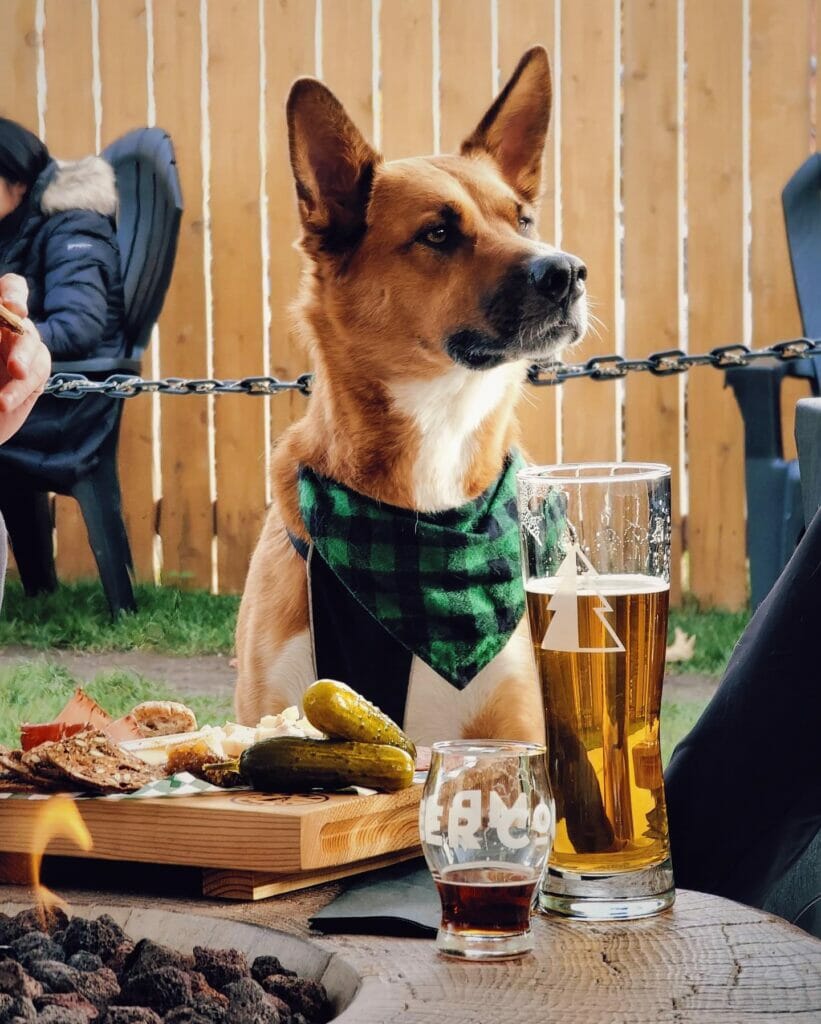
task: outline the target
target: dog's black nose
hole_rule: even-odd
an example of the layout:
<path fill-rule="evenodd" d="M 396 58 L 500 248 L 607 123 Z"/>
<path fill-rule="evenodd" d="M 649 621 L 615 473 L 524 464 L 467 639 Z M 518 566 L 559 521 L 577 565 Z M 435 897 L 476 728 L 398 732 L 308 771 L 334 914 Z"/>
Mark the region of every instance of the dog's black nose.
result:
<path fill-rule="evenodd" d="M 530 280 L 538 293 L 557 304 L 577 298 L 581 294 L 587 274 L 587 269 L 584 263 L 576 257 L 563 252 L 557 252 L 535 259 L 530 263 L 529 274 Z"/>

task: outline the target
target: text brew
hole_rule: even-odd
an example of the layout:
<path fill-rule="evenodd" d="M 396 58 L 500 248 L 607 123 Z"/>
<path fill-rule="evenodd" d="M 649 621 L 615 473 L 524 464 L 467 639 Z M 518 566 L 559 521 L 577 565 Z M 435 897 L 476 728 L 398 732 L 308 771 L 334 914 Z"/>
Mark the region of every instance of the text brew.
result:
<path fill-rule="evenodd" d="M 658 753 L 660 701 L 665 654 L 669 583 L 643 575 L 591 575 L 577 577 L 572 620 L 579 639 L 575 649 L 549 650 L 552 620 L 566 605 L 554 600 L 562 584 L 558 578 L 532 579 L 527 583 L 527 611 L 545 707 L 549 775 L 556 801 L 556 833 L 550 863 L 559 869 L 587 873 L 634 870 L 661 863 L 669 854 L 663 784 Z"/>

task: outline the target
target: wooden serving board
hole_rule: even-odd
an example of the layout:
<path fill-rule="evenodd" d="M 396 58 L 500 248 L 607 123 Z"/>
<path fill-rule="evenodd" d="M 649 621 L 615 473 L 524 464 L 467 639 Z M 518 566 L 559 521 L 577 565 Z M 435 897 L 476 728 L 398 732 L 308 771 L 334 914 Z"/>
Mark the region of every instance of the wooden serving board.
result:
<path fill-rule="evenodd" d="M 418 855 L 418 809 L 422 786 L 417 784 L 397 793 L 368 795 L 315 793 L 289 796 L 246 791 L 192 796 L 117 800 L 93 799 L 76 801 L 76 805 L 93 839 L 93 850 L 86 854 L 65 839 L 56 839 L 48 846 L 48 854 L 93 859 L 192 866 L 204 869 L 205 894 L 234 898 L 254 899 L 311 885 Z M 30 850 L 43 800 L 0 800 L 0 856 L 7 855 L 8 865 Z"/>

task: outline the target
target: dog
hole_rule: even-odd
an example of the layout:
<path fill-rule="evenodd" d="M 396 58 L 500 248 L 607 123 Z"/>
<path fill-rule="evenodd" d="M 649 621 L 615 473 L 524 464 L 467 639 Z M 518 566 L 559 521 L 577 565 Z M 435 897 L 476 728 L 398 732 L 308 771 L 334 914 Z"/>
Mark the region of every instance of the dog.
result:
<path fill-rule="evenodd" d="M 448 679 L 402 642 L 391 641 L 358 596 L 323 559 L 331 549 L 346 551 L 367 518 L 369 531 L 393 530 L 392 515 L 405 543 L 439 542 L 439 526 L 464 509 L 482 508 L 507 470 L 520 439 L 514 409 L 530 364 L 580 340 L 587 328 L 586 269 L 581 260 L 538 240 L 534 229 L 551 98 L 548 53 L 536 46 L 525 54 L 508 82 L 457 154 L 382 161 L 326 86 L 308 77 L 295 81 L 286 104 L 290 151 L 303 234 L 304 273 L 295 312 L 317 372 L 307 413 L 280 438 L 273 455 L 273 501 L 251 562 L 238 618 L 236 715 L 244 724 L 297 703 L 317 676 L 344 662 L 337 675 L 394 715 L 419 744 L 445 738 L 500 738 L 543 741 L 543 713 L 524 617 L 507 624 L 497 651 L 469 678 Z M 397 595 L 369 595 L 375 601 L 415 609 L 395 616 L 398 630 L 411 621 L 430 595 L 411 595 L 404 581 Z M 450 626 L 445 615 L 431 644 L 448 662 Z M 480 572 L 486 569 L 482 537 L 470 534 Z M 317 650 L 317 628 L 335 649 L 330 660 Z M 339 507 L 361 506 L 351 524 L 337 521 Z M 494 640 L 494 631 L 477 629 L 477 643 Z M 317 525 L 313 536 L 306 524 L 305 500 Z M 327 543 L 319 563 L 314 563 L 320 532 Z M 381 558 L 406 557 L 383 543 Z M 445 592 L 459 572 L 439 580 Z M 503 600 L 494 611 L 504 620 Z"/>

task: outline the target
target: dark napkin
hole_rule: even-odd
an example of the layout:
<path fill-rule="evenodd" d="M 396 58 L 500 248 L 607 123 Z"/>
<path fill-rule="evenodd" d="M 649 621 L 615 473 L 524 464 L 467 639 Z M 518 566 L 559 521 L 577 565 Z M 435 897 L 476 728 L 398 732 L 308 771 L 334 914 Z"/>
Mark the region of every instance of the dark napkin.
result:
<path fill-rule="evenodd" d="M 429 938 L 435 936 L 441 918 L 441 907 L 433 880 L 423 858 L 418 858 L 398 865 L 364 874 L 352 879 L 343 893 L 312 917 L 309 922 L 316 929 L 325 933 L 373 934 L 409 937 Z"/>

